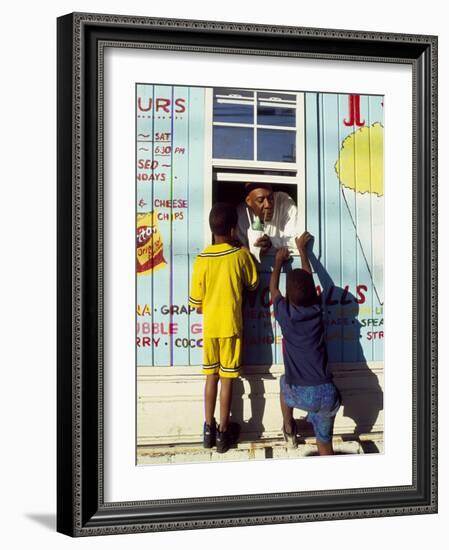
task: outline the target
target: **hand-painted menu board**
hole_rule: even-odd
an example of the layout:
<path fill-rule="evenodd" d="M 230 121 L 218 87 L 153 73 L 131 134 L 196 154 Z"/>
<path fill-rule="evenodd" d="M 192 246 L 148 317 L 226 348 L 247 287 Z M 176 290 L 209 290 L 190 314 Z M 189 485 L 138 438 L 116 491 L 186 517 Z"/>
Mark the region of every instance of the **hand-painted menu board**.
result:
<path fill-rule="evenodd" d="M 203 248 L 204 138 L 204 89 L 140 84 L 136 88 L 136 168 L 137 190 L 136 228 L 137 324 L 136 337 L 138 366 L 201 364 L 202 319 L 200 315 L 189 310 L 187 303 L 191 266 L 195 256 Z"/>
<path fill-rule="evenodd" d="M 330 360 L 341 362 L 358 362 L 364 360 L 383 360 L 383 273 L 384 251 L 383 98 L 379 96 L 305 93 L 305 128 L 297 128 L 305 134 L 306 182 L 306 227 L 315 237 L 311 260 L 317 287 L 322 295 Z M 212 199 L 212 182 L 205 179 L 212 152 L 206 149 L 213 122 L 212 103 L 206 101 L 207 90 L 203 88 L 138 84 L 136 90 L 136 267 L 137 292 L 136 341 L 138 366 L 167 366 L 202 365 L 202 316 L 187 306 L 193 260 L 206 244 L 203 228 L 209 213 L 205 211 L 204 198 Z M 273 259 L 265 258 L 260 266 L 260 286 L 258 292 L 245 301 L 244 363 L 248 365 L 282 363 L 282 335 L 274 319 L 267 288 Z M 298 259 L 294 259 L 292 266 L 299 267 Z M 282 274 L 281 285 L 286 283 Z"/>

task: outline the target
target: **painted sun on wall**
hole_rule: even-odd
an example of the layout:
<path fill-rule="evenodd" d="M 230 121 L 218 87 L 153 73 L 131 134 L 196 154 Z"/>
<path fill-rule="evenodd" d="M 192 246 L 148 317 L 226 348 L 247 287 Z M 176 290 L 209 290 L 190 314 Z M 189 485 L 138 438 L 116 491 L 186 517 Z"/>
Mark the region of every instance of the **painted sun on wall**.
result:
<path fill-rule="evenodd" d="M 292 458 L 319 454 L 383 452 L 384 232 L 384 100 L 383 96 L 213 87 L 208 88 L 140 83 L 136 85 L 136 270 L 137 464 Z M 305 388 L 323 389 L 326 384 L 336 388 L 334 405 L 324 425 L 298 396 Z M 314 300 L 296 302 L 292 283 L 299 269 L 311 278 Z M 280 395 L 285 396 L 285 408 L 280 406 Z"/>

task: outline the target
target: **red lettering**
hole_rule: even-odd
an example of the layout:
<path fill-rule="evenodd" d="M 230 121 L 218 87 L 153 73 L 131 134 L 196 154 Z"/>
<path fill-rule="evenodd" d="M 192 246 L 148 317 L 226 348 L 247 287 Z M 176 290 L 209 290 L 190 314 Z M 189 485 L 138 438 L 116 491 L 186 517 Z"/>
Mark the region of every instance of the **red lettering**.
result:
<path fill-rule="evenodd" d="M 355 299 L 356 303 L 361 304 L 365 303 L 366 299 L 366 298 L 362 291 L 366 292 L 368 289 L 366 285 L 358 285 L 356 289 L 356 291 L 358 296 L 359 297 Z"/>
<path fill-rule="evenodd" d="M 171 323 L 167 325 L 164 323 L 153 323 L 145 322 L 143 323 L 137 323 L 137 333 L 150 334 L 162 334 L 160 335 L 177 334 L 178 332 L 178 323 Z M 158 339 L 152 339 L 156 342 Z"/>
<path fill-rule="evenodd" d="M 157 98 L 156 101 L 156 111 L 162 110 L 167 113 L 171 112 L 170 111 L 169 109 L 170 101 L 169 99 L 161 98 Z"/>
<path fill-rule="evenodd" d="M 153 338 L 146 336 L 142 338 L 138 337 L 136 339 L 136 346 L 139 347 L 149 347 L 153 346 L 154 347 L 158 347 L 160 340 L 160 338 Z"/>
<path fill-rule="evenodd" d="M 365 122 L 360 120 L 360 95 L 349 95 L 348 99 L 349 121 L 345 118 L 343 122 L 345 126 L 351 126 L 355 125 L 360 127 L 364 126 Z"/>
<path fill-rule="evenodd" d="M 365 121 L 361 121 L 360 118 L 360 97 L 359 95 L 355 95 L 353 100 L 354 104 L 355 125 L 361 127 L 365 125 Z"/>
<path fill-rule="evenodd" d="M 151 174 L 143 173 L 138 173 L 137 176 L 137 181 L 154 181 L 154 180 L 163 182 L 164 180 L 165 182 L 165 174 L 155 173 L 149 173 Z"/>
<path fill-rule="evenodd" d="M 187 208 L 187 200 L 177 199 L 171 200 L 159 199 L 155 199 L 154 204 L 155 207 L 176 208 Z"/>
<path fill-rule="evenodd" d="M 138 168 L 143 169 L 149 170 L 152 169 L 156 169 L 160 163 L 156 160 L 140 159 L 138 161 Z"/>
<path fill-rule="evenodd" d="M 162 110 L 168 114 L 170 112 L 169 107 L 171 103 L 170 99 L 164 98 L 156 98 L 154 104 L 156 112 Z M 144 112 L 152 111 L 151 110 L 153 106 L 153 100 L 150 98 L 144 101 L 141 97 L 138 97 L 138 110 Z M 176 109 L 175 108 L 176 113 L 182 113 L 186 111 L 185 98 L 177 98 L 174 103 L 175 103 Z"/>
<path fill-rule="evenodd" d="M 157 215 L 158 220 L 163 221 L 168 220 L 177 221 L 181 221 L 185 218 L 183 212 L 173 212 L 170 214 L 166 212 L 159 212 Z"/>
<path fill-rule="evenodd" d="M 138 97 L 138 109 L 141 111 L 146 112 L 151 110 L 152 106 L 152 100 L 150 97 L 148 100 L 148 106 L 143 107 L 142 104 L 142 98 L 140 97 Z"/>
<path fill-rule="evenodd" d="M 178 98 L 175 100 L 175 104 L 177 108 L 176 111 L 176 113 L 180 113 L 185 112 L 186 109 L 185 104 L 185 99 L 183 98 Z"/>
<path fill-rule="evenodd" d="M 380 332 L 368 332 L 367 335 L 367 340 L 383 339 L 384 335 L 384 332 L 382 331 L 378 331 Z"/>

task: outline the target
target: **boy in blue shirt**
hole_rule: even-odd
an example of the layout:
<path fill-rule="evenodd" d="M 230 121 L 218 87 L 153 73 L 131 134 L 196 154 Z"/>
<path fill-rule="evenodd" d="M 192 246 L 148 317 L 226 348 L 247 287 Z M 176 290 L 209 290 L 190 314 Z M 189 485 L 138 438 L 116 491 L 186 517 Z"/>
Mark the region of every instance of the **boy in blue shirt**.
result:
<path fill-rule="evenodd" d="M 312 237 L 305 231 L 296 241 L 303 269 L 295 269 L 287 273 L 286 294 L 285 299 L 279 290 L 279 278 L 283 263 L 289 259 L 289 252 L 287 248 L 280 248 L 276 255 L 274 268 L 270 280 L 270 290 L 275 316 L 282 330 L 285 373 L 280 380 L 280 400 L 283 419 L 283 432 L 285 440 L 293 447 L 297 446 L 296 424 L 293 418 L 293 407 L 308 411 L 307 421 L 313 424 L 319 455 L 333 455 L 332 438 L 333 422 L 341 403 L 339 393 L 332 381 L 332 376 L 328 369 L 328 362 L 320 297 L 317 293 L 307 252 L 307 245 Z"/>

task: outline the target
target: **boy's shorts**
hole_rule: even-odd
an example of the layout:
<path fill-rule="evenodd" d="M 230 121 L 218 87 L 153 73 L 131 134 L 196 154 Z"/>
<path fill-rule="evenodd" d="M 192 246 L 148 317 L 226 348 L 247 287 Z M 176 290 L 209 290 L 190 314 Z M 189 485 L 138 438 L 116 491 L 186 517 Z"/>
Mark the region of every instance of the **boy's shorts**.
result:
<path fill-rule="evenodd" d="M 308 412 L 306 420 L 312 423 L 317 440 L 322 443 L 329 443 L 332 439 L 332 435 L 334 419 L 341 404 L 341 400 L 339 392 L 335 385 L 331 382 L 313 386 L 308 386 L 290 385 L 285 382 L 285 376 L 281 375 L 280 381 L 281 391 L 285 402 L 289 407 L 302 409 Z"/>
<path fill-rule="evenodd" d="M 204 337 L 203 342 L 203 366 L 202 373 L 208 375 L 218 373 L 220 377 L 227 378 L 236 378 L 240 375 L 241 344 L 241 340 L 239 336 L 233 336 L 225 338 L 212 338 Z"/>

